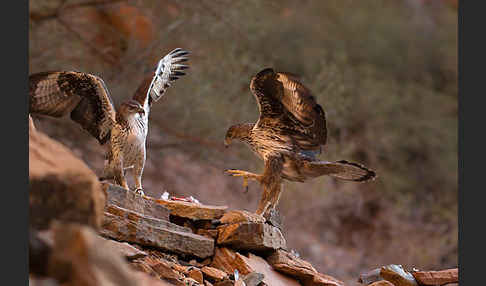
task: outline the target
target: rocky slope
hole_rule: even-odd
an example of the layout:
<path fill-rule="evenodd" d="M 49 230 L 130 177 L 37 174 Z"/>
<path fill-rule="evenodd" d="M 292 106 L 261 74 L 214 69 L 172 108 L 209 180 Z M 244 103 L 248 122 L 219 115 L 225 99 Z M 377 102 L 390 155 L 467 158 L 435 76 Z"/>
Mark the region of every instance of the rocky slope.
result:
<path fill-rule="evenodd" d="M 100 183 L 92 171 L 61 144 L 38 131 L 31 125 L 29 132 L 30 220 L 29 247 L 30 285 L 212 285 L 216 286 L 231 285 L 304 285 L 341 286 L 343 282 L 331 276 L 316 271 L 313 266 L 288 248 L 277 216 L 264 218 L 242 210 L 230 210 L 224 206 L 208 206 L 185 198 L 167 197 L 158 199 L 139 195 L 107 183 Z M 396 268 L 385 267 L 359 278 L 364 285 L 440 285 L 457 281 L 457 269 L 443 272 L 413 272 L 413 276 L 405 271 L 390 271 Z"/>

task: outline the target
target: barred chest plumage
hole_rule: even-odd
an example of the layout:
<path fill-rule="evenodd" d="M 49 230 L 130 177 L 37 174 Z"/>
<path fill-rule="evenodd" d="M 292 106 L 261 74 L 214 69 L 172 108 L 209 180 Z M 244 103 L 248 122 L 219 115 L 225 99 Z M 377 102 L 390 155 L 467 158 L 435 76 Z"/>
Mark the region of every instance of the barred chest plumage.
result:
<path fill-rule="evenodd" d="M 123 154 L 123 164 L 125 168 L 132 166 L 137 163 L 137 161 L 145 160 L 145 149 L 146 139 L 148 131 L 148 122 L 147 117 L 140 114 L 135 114 L 127 118 L 126 124 L 120 128 L 120 132 L 117 132 L 118 140 L 114 141 L 120 143 L 120 149 Z"/>
<path fill-rule="evenodd" d="M 280 137 L 279 134 L 268 132 L 263 131 L 257 128 L 251 131 L 245 141 L 250 147 L 252 151 L 264 160 L 269 156 L 281 154 L 286 154 L 292 151 L 292 147 L 287 144 L 286 140 Z"/>

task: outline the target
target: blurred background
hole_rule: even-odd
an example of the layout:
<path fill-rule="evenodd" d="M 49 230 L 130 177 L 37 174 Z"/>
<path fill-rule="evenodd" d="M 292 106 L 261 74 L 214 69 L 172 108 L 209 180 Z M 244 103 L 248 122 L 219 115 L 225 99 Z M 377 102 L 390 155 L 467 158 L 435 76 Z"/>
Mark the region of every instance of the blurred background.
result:
<path fill-rule="evenodd" d="M 225 150 L 223 140 L 227 128 L 234 123 L 255 122 L 258 118 L 258 108 L 249 88 L 250 78 L 265 67 L 298 74 L 325 110 L 328 122 L 328 142 L 320 158 L 324 160 L 347 160 L 359 162 L 375 170 L 380 178 L 370 183 L 340 182 L 326 176 L 306 183 L 285 182 L 279 206 L 288 247 L 295 250 L 318 270 L 354 285 L 360 273 L 385 264 L 395 263 L 426 270 L 437 270 L 457 266 L 458 247 L 457 198 L 458 194 L 457 121 L 458 112 L 457 23 L 457 1 L 436 0 L 364 1 L 338 0 L 323 1 L 187 0 L 141 0 L 137 1 L 107 0 L 31 0 L 29 10 L 29 73 L 51 70 L 74 70 L 96 74 L 104 79 L 116 105 L 132 96 L 144 77 L 152 73 L 159 59 L 177 46 L 192 52 L 188 74 L 176 82 L 152 109 L 147 146 L 147 160 L 143 180 L 146 194 L 158 198 L 165 191 L 178 196 L 193 196 L 205 204 L 226 205 L 232 209 L 255 210 L 262 190 L 253 182 L 245 195 L 241 179 L 226 176 L 222 170 L 232 168 L 261 172 L 264 165 L 244 144 L 235 144 Z M 100 175 L 103 167 L 103 152 L 97 141 L 71 121 L 35 117 L 36 127 L 69 147 Z"/>

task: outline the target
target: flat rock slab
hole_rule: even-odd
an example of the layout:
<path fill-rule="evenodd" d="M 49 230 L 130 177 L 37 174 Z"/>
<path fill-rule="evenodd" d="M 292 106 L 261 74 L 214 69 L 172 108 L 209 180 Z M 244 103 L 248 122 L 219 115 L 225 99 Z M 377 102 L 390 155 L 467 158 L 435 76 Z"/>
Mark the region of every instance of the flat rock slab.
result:
<path fill-rule="evenodd" d="M 148 197 L 139 195 L 132 191 L 127 190 L 119 186 L 108 183 L 103 183 L 102 186 L 103 190 L 106 192 L 107 200 L 107 205 L 116 205 L 122 208 L 137 212 L 146 216 L 150 216 L 156 218 L 168 221 L 170 212 L 167 208 L 151 199 Z"/>
<path fill-rule="evenodd" d="M 114 206 L 110 206 L 105 213 L 101 234 L 120 241 L 135 243 L 146 246 L 155 247 L 165 251 L 175 252 L 175 253 L 205 258 L 213 255 L 214 251 L 214 240 L 192 233 L 186 228 L 164 221 L 149 217 L 124 209 Z"/>
<path fill-rule="evenodd" d="M 181 201 L 162 200 L 158 199 L 148 198 L 151 200 L 161 205 L 170 210 L 170 214 L 176 216 L 187 218 L 194 220 L 207 220 L 218 219 L 222 217 L 226 211 L 227 206 L 218 206 L 204 205 L 200 204 Z"/>
<path fill-rule="evenodd" d="M 249 257 L 241 255 L 240 258 L 247 264 L 251 267 L 252 272 L 255 272 L 263 274 L 263 283 L 270 286 L 278 286 L 283 285 L 281 286 L 287 285 L 285 286 L 302 285 L 298 281 L 288 276 L 282 274 L 274 270 L 273 270 L 272 266 L 267 263 L 264 259 L 256 255 L 249 253 Z"/>
<path fill-rule="evenodd" d="M 217 244 L 229 246 L 237 250 L 253 250 L 257 251 L 276 250 L 282 248 L 286 248 L 286 242 L 280 230 L 276 227 L 262 223 L 237 223 L 233 224 L 218 226 L 218 235 Z"/>
<path fill-rule="evenodd" d="M 420 271 L 412 272 L 412 274 L 416 280 L 420 285 L 442 285 L 450 283 L 458 283 L 459 279 L 458 268 L 453 268 L 455 269 L 450 269 L 438 271 Z"/>
<path fill-rule="evenodd" d="M 114 252 L 118 252 L 125 257 L 130 260 L 132 260 L 142 258 L 148 255 L 147 253 L 143 251 L 136 248 L 128 243 L 124 242 L 120 242 L 109 239 L 105 239 L 103 238 L 107 247 L 112 248 Z"/>
<path fill-rule="evenodd" d="M 309 286 L 341 286 L 345 284 L 334 277 L 317 272 L 309 262 L 303 260 L 284 250 L 278 250 L 267 257 L 267 262 L 276 270 L 280 272 L 296 278 L 304 285 Z"/>
<path fill-rule="evenodd" d="M 391 282 L 396 286 L 418 286 L 418 284 L 412 274 L 404 270 L 402 266 L 394 264 L 389 264 L 391 265 L 382 266 L 380 270 L 380 276 L 384 279 L 390 282 Z"/>
<path fill-rule="evenodd" d="M 267 263 L 264 259 L 251 253 L 247 257 L 226 247 L 219 248 L 216 248 L 211 265 L 211 266 L 222 270 L 228 274 L 233 274 L 236 268 L 244 280 L 250 275 L 248 274 L 257 273 L 263 274 L 263 285 L 275 286 L 276 285 L 285 285 L 296 286 L 301 284 L 298 281 L 291 278 L 274 270 L 271 265 Z M 252 274 L 258 276 L 258 274 Z"/>
<path fill-rule="evenodd" d="M 214 267 L 204 266 L 201 270 L 205 278 L 211 281 L 216 282 L 221 281 L 226 278 L 228 277 L 227 273 Z"/>
<path fill-rule="evenodd" d="M 176 231 L 185 232 L 192 232 L 190 228 L 178 225 L 165 220 L 156 218 L 149 216 L 144 215 L 137 212 L 133 211 L 114 205 L 107 205 L 105 208 L 105 213 L 109 213 L 118 216 L 123 217 L 137 224 L 146 224 L 154 227 L 171 229 Z"/>
<path fill-rule="evenodd" d="M 227 212 L 218 220 L 222 224 L 230 224 L 248 222 L 261 223 L 265 223 L 265 220 L 266 221 L 264 217 L 247 211 L 241 210 L 232 210 Z"/>

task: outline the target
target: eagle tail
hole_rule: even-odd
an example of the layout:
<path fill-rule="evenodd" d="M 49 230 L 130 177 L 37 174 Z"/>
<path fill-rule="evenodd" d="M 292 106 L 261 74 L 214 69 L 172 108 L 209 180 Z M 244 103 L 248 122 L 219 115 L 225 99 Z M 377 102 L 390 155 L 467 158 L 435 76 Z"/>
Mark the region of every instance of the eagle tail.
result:
<path fill-rule="evenodd" d="M 372 180 L 377 177 L 375 172 L 357 163 L 350 162 L 343 160 L 333 162 L 328 162 L 324 161 L 310 162 L 309 168 L 307 168 L 311 173 L 312 176 L 316 177 L 324 175 L 328 175 L 342 180 L 362 182 Z"/>
<path fill-rule="evenodd" d="M 169 53 L 160 60 L 158 64 L 153 78 L 147 92 L 147 97 L 149 101 L 149 105 L 159 100 L 174 81 L 185 74 L 184 70 L 188 69 L 189 66 L 181 63 L 188 61 L 188 56 L 189 52 L 181 49 L 182 48 L 177 48 Z"/>

